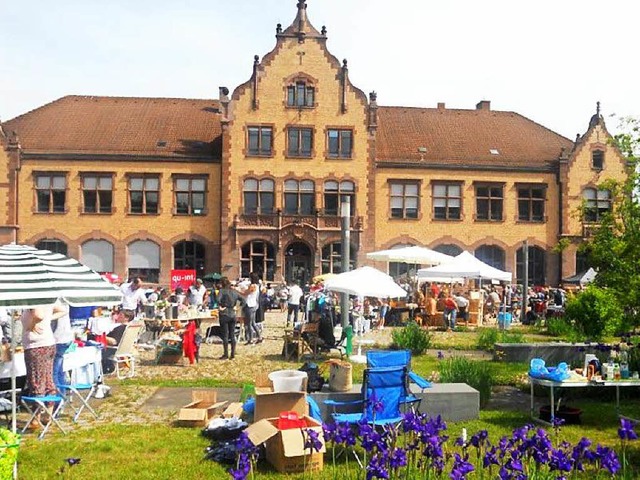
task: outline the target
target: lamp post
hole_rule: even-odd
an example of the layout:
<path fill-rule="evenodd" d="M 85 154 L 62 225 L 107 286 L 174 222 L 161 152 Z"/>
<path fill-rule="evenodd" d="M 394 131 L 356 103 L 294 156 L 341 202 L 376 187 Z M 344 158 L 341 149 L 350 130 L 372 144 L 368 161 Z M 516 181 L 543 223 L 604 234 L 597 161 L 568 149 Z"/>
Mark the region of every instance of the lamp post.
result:
<path fill-rule="evenodd" d="M 350 267 L 350 197 L 347 195 L 343 195 L 341 199 L 341 269 L 343 273 L 349 271 Z M 341 321 L 343 329 L 349 325 L 349 297 L 348 293 L 341 293 Z"/>
<path fill-rule="evenodd" d="M 528 242 L 526 239 L 523 243 L 523 288 L 522 301 L 521 316 L 520 320 L 524 325 L 525 321 L 527 304 L 528 304 L 528 285 L 529 281 L 528 274 L 528 265 L 529 261 Z"/>

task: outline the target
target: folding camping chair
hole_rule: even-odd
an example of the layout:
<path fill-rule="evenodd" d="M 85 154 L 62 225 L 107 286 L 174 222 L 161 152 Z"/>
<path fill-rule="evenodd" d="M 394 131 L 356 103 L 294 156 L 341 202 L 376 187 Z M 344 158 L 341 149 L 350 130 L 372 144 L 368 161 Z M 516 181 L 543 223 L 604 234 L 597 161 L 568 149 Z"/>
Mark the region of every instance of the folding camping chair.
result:
<path fill-rule="evenodd" d="M 400 423 L 403 418 L 401 410 L 402 403 L 407 394 L 406 385 L 407 368 L 402 366 L 395 366 L 391 367 L 368 368 L 364 370 L 363 377 L 362 392 L 363 398 L 359 400 L 344 402 L 332 400 L 327 400 L 323 403 L 334 408 L 332 415 L 335 422 L 346 422 L 350 424 L 356 424 L 363 421 L 376 426 L 381 426 Z M 341 407 L 352 407 L 360 404 L 362 410 L 357 413 L 340 413 L 335 411 Z"/>
<path fill-rule="evenodd" d="M 59 395 L 50 395 L 46 396 L 21 396 L 21 403 L 31 415 L 22 430 L 23 435 L 34 420 L 43 428 L 37 439 L 42 439 L 53 423 L 60 429 L 62 433 L 66 435 L 66 432 L 58 420 L 58 416 L 62 411 L 65 404 L 65 399 Z M 58 405 L 51 411 L 48 408 L 46 403 L 53 403 Z M 43 423 L 42 418 L 43 415 L 48 417 L 48 421 Z"/>
<path fill-rule="evenodd" d="M 73 421 L 76 422 L 83 410 L 87 409 L 97 420 L 99 416 L 89 404 L 90 399 L 95 396 L 99 385 L 95 383 L 76 383 L 72 374 L 72 383 L 63 385 L 56 385 L 60 394 L 65 400 L 65 404 L 71 406 L 74 412 Z M 74 399 L 78 399 L 79 403 L 77 408 L 73 405 Z"/>
<path fill-rule="evenodd" d="M 118 379 L 132 378 L 135 374 L 135 349 L 134 345 L 138 338 L 144 325 L 141 323 L 129 323 L 126 327 L 121 339 L 116 349 L 110 348 L 107 349 L 108 354 L 107 359 L 113 362 L 116 374 Z M 125 372 L 121 371 L 124 366 Z"/>
<path fill-rule="evenodd" d="M 359 400 L 342 402 L 333 400 L 326 400 L 324 404 L 333 408 L 332 419 L 337 423 L 347 423 L 353 427 L 359 423 L 366 422 L 374 428 L 383 427 L 397 428 L 403 420 L 403 415 L 401 411 L 402 400 L 407 397 L 406 384 L 407 368 L 398 366 L 393 367 L 368 368 L 364 370 L 362 390 L 363 398 Z M 352 410 L 359 406 L 359 413 L 338 413 L 338 409 Z M 362 469 L 362 462 L 353 449 L 352 453 Z"/>
<path fill-rule="evenodd" d="M 367 366 L 371 368 L 399 366 L 403 366 L 407 368 L 407 380 L 416 384 L 421 390 L 422 395 L 425 389 L 431 387 L 431 383 L 416 373 L 411 371 L 411 352 L 408 350 L 370 350 L 366 352 Z M 407 394 L 403 402 L 411 406 L 412 410 L 419 411 L 422 398 L 411 393 L 410 385 L 407 382 Z"/>

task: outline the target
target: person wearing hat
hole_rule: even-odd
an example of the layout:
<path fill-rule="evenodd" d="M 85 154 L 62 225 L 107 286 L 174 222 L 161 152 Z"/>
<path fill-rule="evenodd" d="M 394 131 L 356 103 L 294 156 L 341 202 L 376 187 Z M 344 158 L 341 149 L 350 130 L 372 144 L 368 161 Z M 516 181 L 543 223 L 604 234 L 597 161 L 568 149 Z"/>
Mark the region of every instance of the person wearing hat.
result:
<path fill-rule="evenodd" d="M 188 297 L 188 301 L 189 305 L 194 305 L 200 308 L 205 302 L 205 297 L 207 293 L 207 289 L 203 284 L 203 280 L 199 278 L 189 287 Z"/>

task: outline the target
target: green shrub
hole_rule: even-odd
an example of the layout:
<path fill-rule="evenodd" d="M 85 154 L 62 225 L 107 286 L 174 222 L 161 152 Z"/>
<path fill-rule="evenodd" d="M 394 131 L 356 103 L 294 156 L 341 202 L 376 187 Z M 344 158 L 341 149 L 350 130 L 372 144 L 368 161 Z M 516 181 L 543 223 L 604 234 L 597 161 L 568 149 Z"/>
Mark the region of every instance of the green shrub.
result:
<path fill-rule="evenodd" d="M 397 329 L 392 332 L 392 348 L 399 349 L 407 349 L 411 351 L 412 355 L 419 355 L 425 352 L 429 347 L 431 342 L 431 338 L 429 333 L 414 322 L 409 322 L 406 326 L 401 329 Z"/>
<path fill-rule="evenodd" d="M 498 341 L 498 337 L 499 331 L 495 328 L 482 328 L 479 332 L 477 343 L 477 348 L 481 350 L 488 351 L 493 351 L 495 345 Z"/>
<path fill-rule="evenodd" d="M 462 357 L 454 357 L 443 361 L 439 365 L 440 381 L 444 383 L 465 383 L 478 391 L 480 395 L 480 407 L 484 408 L 488 402 L 491 396 L 491 389 L 493 385 L 493 378 L 487 362 L 475 361 Z"/>
<path fill-rule="evenodd" d="M 499 330 L 495 328 L 484 328 L 479 331 L 477 343 L 477 348 L 482 350 L 491 352 L 495 350 L 495 343 L 525 343 L 524 335 L 520 332 L 505 330 Z"/>
<path fill-rule="evenodd" d="M 623 321 L 623 311 L 615 295 L 609 290 L 591 285 L 586 289 L 568 302 L 565 313 L 566 319 L 573 322 L 578 329 L 583 332 L 586 337 L 593 340 L 599 340 L 612 335 L 624 328 Z"/>
<path fill-rule="evenodd" d="M 576 342 L 584 340 L 584 335 L 581 330 L 575 327 L 572 322 L 568 321 L 565 317 L 551 317 L 546 320 L 546 333 L 552 336 L 561 338 L 570 342 Z"/>

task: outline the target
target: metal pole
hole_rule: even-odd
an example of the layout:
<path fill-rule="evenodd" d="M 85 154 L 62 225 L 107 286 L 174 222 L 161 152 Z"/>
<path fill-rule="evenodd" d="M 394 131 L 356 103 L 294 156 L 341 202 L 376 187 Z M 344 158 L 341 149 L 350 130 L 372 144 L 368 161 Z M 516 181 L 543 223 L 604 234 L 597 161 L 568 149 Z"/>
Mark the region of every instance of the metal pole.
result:
<path fill-rule="evenodd" d="M 343 273 L 350 270 L 350 212 L 350 198 L 347 194 L 341 197 L 341 269 Z M 343 329 L 349 325 L 349 295 L 346 293 L 341 293 L 341 321 Z"/>
<path fill-rule="evenodd" d="M 529 281 L 528 274 L 529 255 L 528 248 L 528 242 L 526 239 L 523 243 L 523 272 L 524 270 L 523 285 L 522 303 L 521 314 L 521 319 L 520 319 L 523 324 L 526 316 L 526 310 L 528 303 L 528 285 Z"/>

